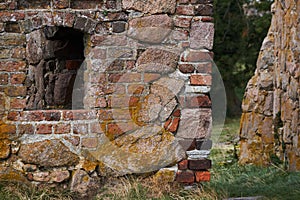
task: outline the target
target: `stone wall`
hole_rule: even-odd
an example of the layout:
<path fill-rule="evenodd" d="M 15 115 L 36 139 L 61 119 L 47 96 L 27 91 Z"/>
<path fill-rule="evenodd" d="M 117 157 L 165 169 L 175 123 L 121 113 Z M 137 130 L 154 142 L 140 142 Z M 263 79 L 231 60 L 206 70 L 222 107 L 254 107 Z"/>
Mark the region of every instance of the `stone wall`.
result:
<path fill-rule="evenodd" d="M 14 179 L 39 183 L 54 183 L 68 186 L 74 191 L 86 193 L 82 188 L 91 189 L 98 186 L 97 181 L 106 176 L 153 172 L 180 162 L 178 167 L 172 168 L 173 178 L 180 182 L 189 183 L 209 180 L 211 162 L 207 158 L 212 143 L 209 139 L 211 128 L 211 102 L 209 94 L 212 82 L 212 51 L 214 29 L 212 16 L 212 0 L 149 0 L 145 1 L 133 0 L 103 0 L 85 1 L 81 0 L 43 1 L 12 1 L 0 1 L 0 108 L 1 112 L 0 119 L 0 178 L 5 179 Z"/>
<path fill-rule="evenodd" d="M 241 130 L 240 134 L 241 140 L 241 148 L 240 163 L 254 163 L 260 165 L 267 165 L 274 161 L 278 158 L 283 161 L 290 170 L 300 170 L 299 138 L 300 128 L 299 112 L 300 82 L 299 78 L 300 74 L 299 61 L 299 21 L 300 2 L 291 0 L 280 1 L 276 0 L 272 6 L 273 19 L 268 34 L 263 43 L 257 63 L 257 68 L 255 74 L 249 82 L 246 91 L 242 107 L 243 111 L 241 122 Z"/>

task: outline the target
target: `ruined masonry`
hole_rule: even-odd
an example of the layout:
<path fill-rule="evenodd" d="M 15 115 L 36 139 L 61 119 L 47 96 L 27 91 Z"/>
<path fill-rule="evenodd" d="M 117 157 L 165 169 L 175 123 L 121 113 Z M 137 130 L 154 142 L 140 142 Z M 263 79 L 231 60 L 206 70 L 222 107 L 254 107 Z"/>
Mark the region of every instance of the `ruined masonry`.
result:
<path fill-rule="evenodd" d="M 240 163 L 244 164 L 249 163 L 254 163 L 260 165 L 268 165 L 272 162 L 277 163 L 280 159 L 289 170 L 300 170 L 300 140 L 299 136 L 300 132 L 300 113 L 299 109 L 300 87 L 300 69 L 299 65 L 300 41 L 299 35 L 300 27 L 299 21 L 300 5 L 300 1 L 288 0 L 282 1 L 276 0 L 272 6 L 273 19 L 268 34 L 263 43 L 257 63 L 257 68 L 255 74 L 249 82 L 246 91 L 242 107 L 243 111 L 240 136 L 241 140 L 240 146 L 241 150 L 240 157 Z"/>
<path fill-rule="evenodd" d="M 188 184 L 210 180 L 210 172 L 211 162 L 207 157 L 212 144 L 209 139 L 212 125 L 210 91 L 212 80 L 212 51 L 214 33 L 212 0 L 87 0 L 51 0 L 25 0 L 21 1 L 9 0 L 1 0 L 0 5 L 0 127 L 0 178 L 6 180 L 14 180 L 39 184 L 47 184 L 54 183 L 86 195 L 102 186 L 98 182 L 110 176 L 122 176 L 128 174 L 139 174 L 160 171 L 155 176 L 170 175 L 170 180 Z"/>

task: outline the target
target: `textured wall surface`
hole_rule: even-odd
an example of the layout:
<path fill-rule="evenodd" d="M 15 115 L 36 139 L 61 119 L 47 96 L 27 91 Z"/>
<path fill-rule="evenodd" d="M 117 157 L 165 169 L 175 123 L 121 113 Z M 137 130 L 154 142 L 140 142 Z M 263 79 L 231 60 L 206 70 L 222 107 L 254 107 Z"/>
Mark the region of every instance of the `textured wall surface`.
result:
<path fill-rule="evenodd" d="M 149 0 L 145 1 L 133 0 L 90 0 L 14 1 L 0 1 L 0 159 L 0 178 L 45 183 L 55 183 L 69 186 L 74 191 L 85 193 L 98 186 L 97 181 L 106 176 L 156 171 L 160 169 L 180 162 L 172 173 L 172 178 L 180 182 L 189 183 L 209 180 L 211 163 L 207 156 L 211 147 L 210 135 L 211 127 L 211 101 L 209 95 L 212 82 L 212 52 L 214 29 L 212 14 L 212 0 Z"/>
<path fill-rule="evenodd" d="M 279 158 L 286 163 L 290 170 L 300 170 L 300 155 L 299 146 L 300 122 L 299 118 L 300 113 L 299 108 L 300 88 L 299 45 L 300 41 L 299 34 L 300 27 L 299 22 L 300 2 L 291 0 L 280 1 L 276 0 L 272 6 L 273 19 L 268 34 L 263 43 L 257 63 L 257 68 L 255 74 L 249 82 L 246 91 L 242 107 L 243 111 L 240 134 L 241 140 L 241 148 L 240 163 L 254 163 L 260 165 L 269 165 L 273 158 Z"/>

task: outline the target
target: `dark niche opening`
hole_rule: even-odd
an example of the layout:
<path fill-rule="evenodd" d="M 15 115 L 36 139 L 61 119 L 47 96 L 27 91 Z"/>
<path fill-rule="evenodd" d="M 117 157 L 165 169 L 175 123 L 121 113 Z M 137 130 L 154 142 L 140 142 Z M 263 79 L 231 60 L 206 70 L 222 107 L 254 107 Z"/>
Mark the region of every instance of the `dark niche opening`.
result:
<path fill-rule="evenodd" d="M 83 108 L 83 94 L 76 95 L 78 98 L 73 99 L 77 102 L 72 102 L 72 98 L 73 92 L 83 92 L 83 73 L 84 67 L 81 67 L 84 60 L 84 33 L 71 28 L 59 27 L 45 27 L 45 28 L 32 32 L 27 35 L 26 58 L 30 65 L 27 79 L 26 80 L 26 85 L 28 89 L 28 96 L 27 109 L 72 109 L 72 104 L 76 105 L 76 109 Z M 74 87 L 75 77 L 77 84 L 75 89 Z"/>

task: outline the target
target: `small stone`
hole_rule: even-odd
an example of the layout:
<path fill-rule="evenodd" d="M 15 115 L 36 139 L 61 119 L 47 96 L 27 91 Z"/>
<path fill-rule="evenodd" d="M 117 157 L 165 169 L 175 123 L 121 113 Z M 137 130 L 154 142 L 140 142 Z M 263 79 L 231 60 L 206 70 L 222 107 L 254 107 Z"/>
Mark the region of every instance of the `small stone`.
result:
<path fill-rule="evenodd" d="M 188 154 L 188 159 L 198 159 L 207 158 L 209 156 L 210 152 L 210 150 L 194 150 L 190 151 L 186 151 L 187 156 Z"/>
<path fill-rule="evenodd" d="M 33 181 L 42 182 L 49 182 L 51 177 L 49 175 L 51 174 L 48 172 L 35 172 L 30 174 L 32 174 L 32 179 Z"/>
<path fill-rule="evenodd" d="M 121 33 L 125 31 L 126 27 L 126 22 L 113 22 L 112 25 L 112 31 L 115 33 Z"/>
<path fill-rule="evenodd" d="M 69 179 L 70 175 L 69 171 L 65 170 L 61 171 L 55 171 L 51 172 L 50 177 L 50 181 L 53 182 L 60 183 L 64 181 Z"/>
<path fill-rule="evenodd" d="M 91 177 L 88 174 L 88 173 L 82 170 L 79 170 L 75 171 L 72 177 L 71 183 L 70 187 L 71 191 L 79 194 L 81 198 L 89 199 L 100 187 L 100 185 L 97 178 Z"/>

